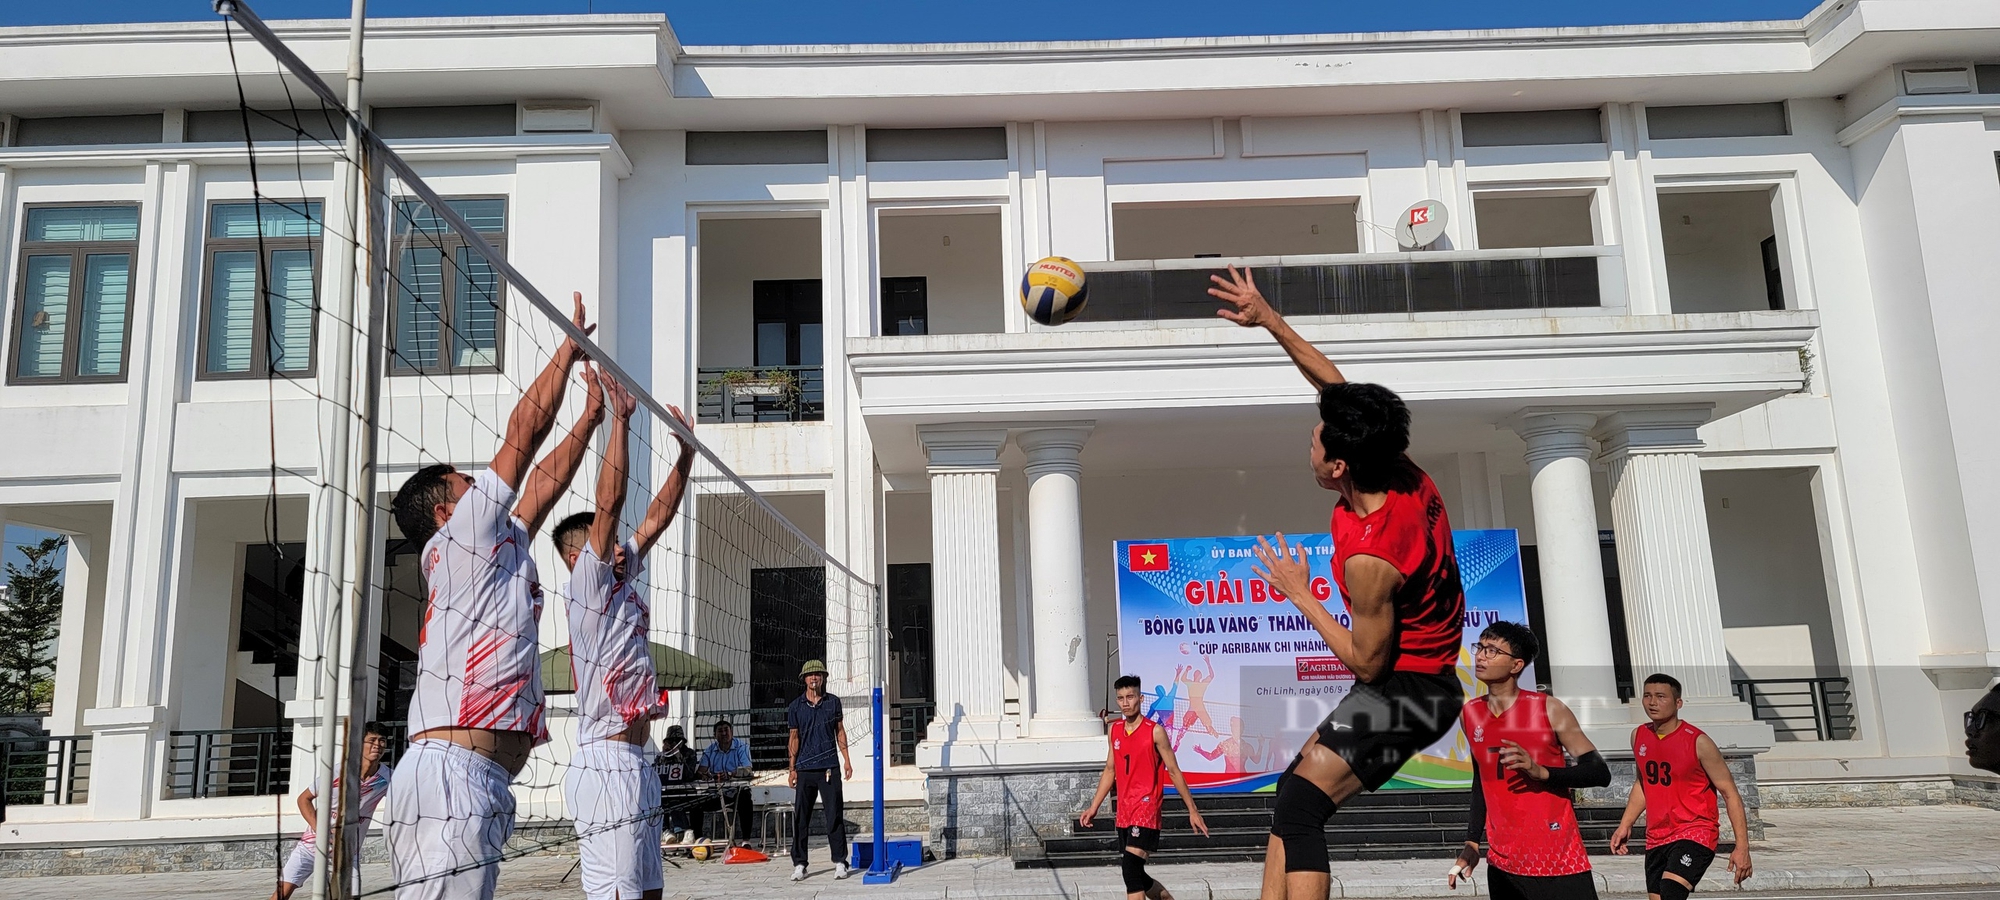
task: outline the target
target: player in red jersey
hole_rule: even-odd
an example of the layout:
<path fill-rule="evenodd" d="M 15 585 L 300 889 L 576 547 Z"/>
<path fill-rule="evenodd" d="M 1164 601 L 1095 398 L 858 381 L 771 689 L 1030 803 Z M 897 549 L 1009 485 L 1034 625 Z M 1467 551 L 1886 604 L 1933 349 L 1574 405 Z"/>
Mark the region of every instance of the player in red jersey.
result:
<path fill-rule="evenodd" d="M 1609 785 L 1609 767 L 1580 728 L 1573 712 L 1552 695 L 1520 688 L 1517 679 L 1539 650 L 1539 641 L 1525 625 L 1497 621 L 1484 630 L 1476 647 L 1475 672 L 1488 691 L 1463 705 L 1461 726 L 1473 752 L 1472 804 L 1465 845 L 1447 878 L 1449 887 L 1469 876 L 1478 863 L 1481 842 L 1488 844 L 1489 892 L 1494 898 L 1532 900 L 1596 900 L 1595 884 L 1575 815 L 1570 789 Z M 1563 766 L 1565 750 L 1575 759 L 1575 765 Z"/>
<path fill-rule="evenodd" d="M 1410 757 L 1448 732 L 1464 697 L 1455 673 L 1465 600 L 1443 499 L 1429 477 L 1407 457 L 1410 412 L 1396 393 L 1380 385 L 1349 383 L 1335 364 L 1287 324 L 1259 292 L 1248 273 L 1230 267 L 1228 279 L 1213 275 L 1210 294 L 1230 304 L 1218 314 L 1242 326 L 1266 328 L 1320 395 L 1309 460 L 1317 484 L 1340 495 L 1330 518 L 1335 552 L 1331 570 L 1352 624 L 1350 628 L 1312 598 L 1310 560 L 1278 534 L 1275 544 L 1259 540 L 1257 574 L 1297 606 L 1329 648 L 1356 677 L 1356 683 L 1308 741 L 1277 783 L 1271 836 L 1268 840 L 1261 895 L 1269 900 L 1323 900 L 1329 893 L 1330 872 L 1324 826 L 1340 802 L 1385 784 Z"/>
<path fill-rule="evenodd" d="M 1725 803 L 1736 840 L 1727 865 L 1738 886 L 1752 874 L 1745 806 L 1714 739 L 1678 716 L 1682 705 L 1680 681 L 1666 674 L 1652 674 L 1643 683 L 1641 700 L 1650 722 L 1635 729 L 1632 748 L 1638 772 L 1625 812 L 1610 841 L 1613 854 L 1627 854 L 1631 828 L 1642 811 L 1646 814 L 1646 871 L 1649 900 L 1686 900 L 1713 861 L 1718 841 L 1717 794 Z"/>
<path fill-rule="evenodd" d="M 1146 872 L 1145 861 L 1158 847 L 1165 774 L 1188 808 L 1190 826 L 1205 837 L 1209 831 L 1185 782 L 1162 726 L 1141 715 L 1141 680 L 1127 674 L 1114 681 L 1115 698 L 1123 719 L 1110 725 L 1110 752 L 1096 792 L 1087 808 L 1079 815 L 1079 824 L 1087 829 L 1115 783 L 1118 793 L 1115 821 L 1123 848 L 1121 862 L 1128 900 L 1172 900 L 1171 892 Z"/>

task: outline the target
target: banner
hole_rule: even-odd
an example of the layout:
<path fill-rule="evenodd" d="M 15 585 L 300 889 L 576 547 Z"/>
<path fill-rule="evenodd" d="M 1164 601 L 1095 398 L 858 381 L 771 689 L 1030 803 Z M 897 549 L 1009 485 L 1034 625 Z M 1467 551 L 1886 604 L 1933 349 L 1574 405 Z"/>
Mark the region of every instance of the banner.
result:
<path fill-rule="evenodd" d="M 1349 691 L 1355 680 L 1289 598 L 1281 597 L 1252 571 L 1257 536 L 1115 541 L 1119 638 L 1118 673 L 1141 677 L 1144 714 L 1165 728 L 1190 786 L 1198 792 L 1266 792 L 1317 727 Z M 1467 601 L 1458 675 L 1468 697 L 1478 692 L 1471 668 L 1471 646 L 1491 621 L 1527 622 L 1517 532 L 1506 530 L 1454 531 L 1454 543 Z M 1466 788 L 1471 784 L 1470 752 L 1457 728 L 1410 760 L 1384 788 Z M 1350 618 L 1331 581 L 1332 536 L 1312 534 L 1286 537 L 1306 550 L 1312 569 L 1311 592 L 1344 625 Z M 1536 684 L 1532 662 L 1521 681 Z"/>

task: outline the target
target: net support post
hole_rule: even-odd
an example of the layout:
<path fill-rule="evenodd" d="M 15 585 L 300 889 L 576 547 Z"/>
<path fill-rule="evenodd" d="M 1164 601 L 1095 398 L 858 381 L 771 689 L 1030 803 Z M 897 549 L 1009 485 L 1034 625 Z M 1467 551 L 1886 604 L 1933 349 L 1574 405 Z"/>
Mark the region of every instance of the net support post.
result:
<path fill-rule="evenodd" d="M 884 704 L 882 687 L 876 685 L 871 692 L 871 723 L 874 791 L 872 807 L 873 827 L 872 849 L 869 867 L 863 878 L 864 884 L 892 884 L 899 873 L 900 866 L 891 866 L 887 861 L 885 830 L 885 771 L 883 730 L 884 724 Z"/>

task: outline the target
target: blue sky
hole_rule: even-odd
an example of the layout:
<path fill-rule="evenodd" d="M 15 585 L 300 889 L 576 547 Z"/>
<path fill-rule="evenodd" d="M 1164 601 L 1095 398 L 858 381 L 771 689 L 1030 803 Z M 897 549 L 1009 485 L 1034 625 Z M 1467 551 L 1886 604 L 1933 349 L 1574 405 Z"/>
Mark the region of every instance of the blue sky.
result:
<path fill-rule="evenodd" d="M 1450 0 L 1413 3 L 1348 0 L 1098 0 L 1094 2 L 1027 0 L 1005 3 L 940 2 L 936 0 L 864 0 L 857 2 L 787 0 L 371 0 L 369 11 L 372 16 L 444 16 L 605 12 L 666 12 L 684 43 L 824 43 L 1089 39 L 1721 21 L 1797 18 L 1816 4 L 1810 0 Z M 59 3 L 6 0 L 0 3 L 0 26 L 213 19 L 209 0 L 75 0 Z M 349 0 L 251 0 L 253 7 L 266 19 L 347 16 Z"/>
<path fill-rule="evenodd" d="M 9 524 L 4 529 L 4 553 L 0 553 L 0 583 L 4 583 L 4 563 L 12 563 L 18 565 L 25 565 L 26 561 L 19 551 L 19 545 L 32 545 L 49 536 L 47 532 L 25 526 Z"/>

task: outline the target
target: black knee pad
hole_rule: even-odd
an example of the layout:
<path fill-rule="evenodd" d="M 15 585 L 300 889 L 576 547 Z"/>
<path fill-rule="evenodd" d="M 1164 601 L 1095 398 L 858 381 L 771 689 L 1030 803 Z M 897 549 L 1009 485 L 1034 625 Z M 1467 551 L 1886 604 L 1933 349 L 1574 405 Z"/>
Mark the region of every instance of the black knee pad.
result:
<path fill-rule="evenodd" d="M 1146 858 L 1133 853 L 1130 849 L 1124 849 L 1121 854 L 1120 864 L 1124 883 L 1127 893 L 1143 893 L 1149 889 L 1153 880 L 1145 870 Z"/>
<path fill-rule="evenodd" d="M 1659 885 L 1659 895 L 1662 900 L 1687 900 L 1693 890 L 1688 887 L 1670 878 L 1661 877 Z"/>
<path fill-rule="evenodd" d="M 1324 826 L 1337 807 L 1334 801 L 1308 779 L 1293 774 L 1281 779 L 1278 785 L 1271 833 L 1283 843 L 1286 857 L 1285 868 L 1287 872 L 1330 872 Z"/>

